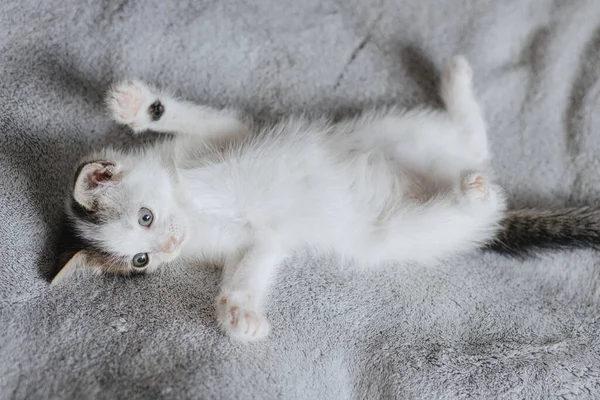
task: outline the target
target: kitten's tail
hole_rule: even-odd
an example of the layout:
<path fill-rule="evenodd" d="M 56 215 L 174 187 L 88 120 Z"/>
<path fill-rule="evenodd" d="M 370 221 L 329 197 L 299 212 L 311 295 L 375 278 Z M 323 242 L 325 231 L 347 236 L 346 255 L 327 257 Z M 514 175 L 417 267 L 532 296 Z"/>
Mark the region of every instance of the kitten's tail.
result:
<path fill-rule="evenodd" d="M 533 254 L 536 250 L 549 249 L 556 250 L 568 248 L 600 248 L 600 208 L 591 207 L 580 207 L 542 210 L 538 209 L 525 209 L 508 211 L 500 223 L 501 229 L 493 240 L 485 247 L 490 250 L 515 256 L 524 256 Z"/>

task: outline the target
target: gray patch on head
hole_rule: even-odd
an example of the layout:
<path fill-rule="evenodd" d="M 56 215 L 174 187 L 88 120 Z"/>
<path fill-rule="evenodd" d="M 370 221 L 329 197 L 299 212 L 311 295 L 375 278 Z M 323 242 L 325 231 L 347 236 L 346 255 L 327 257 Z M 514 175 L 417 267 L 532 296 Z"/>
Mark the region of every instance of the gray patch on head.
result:
<path fill-rule="evenodd" d="M 60 235 L 57 242 L 56 253 L 58 257 L 53 276 L 56 276 L 76 254 L 84 250 L 88 255 L 87 261 L 90 263 L 90 267 L 94 266 L 98 266 L 105 272 L 118 275 L 129 275 L 133 273 L 137 274 L 145 272 L 144 270 L 137 270 L 131 267 L 129 260 L 116 254 L 111 254 L 103 250 L 98 243 L 85 237 L 79 233 L 78 225 L 84 220 L 89 224 L 96 223 L 95 218 L 87 215 L 75 215 L 75 212 L 69 216 L 65 215 L 61 223 Z M 70 205 L 72 210 L 77 208 L 77 204 L 73 199 Z"/>
<path fill-rule="evenodd" d="M 67 213 L 65 232 L 70 233 L 73 243 L 77 243 L 76 249 L 68 249 L 72 254 L 74 250 L 85 250 L 93 254 L 95 262 L 105 266 L 104 271 L 119 274 L 129 274 L 136 271 L 132 271 L 127 260 L 121 255 L 109 252 L 102 246 L 102 242 L 98 239 L 100 227 L 108 223 L 122 220 L 127 221 L 124 217 L 130 204 L 126 188 L 120 185 L 116 185 L 99 194 L 94 200 L 93 207 L 89 209 L 79 204 L 72 194 L 66 205 Z M 63 249 L 61 259 L 67 257 L 68 253 Z"/>

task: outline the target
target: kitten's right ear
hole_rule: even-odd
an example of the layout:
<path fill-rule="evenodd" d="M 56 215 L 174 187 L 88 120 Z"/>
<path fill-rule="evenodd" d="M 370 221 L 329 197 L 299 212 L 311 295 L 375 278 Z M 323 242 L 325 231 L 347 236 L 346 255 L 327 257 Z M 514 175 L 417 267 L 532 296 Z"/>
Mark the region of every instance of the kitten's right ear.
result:
<path fill-rule="evenodd" d="M 84 250 L 77 251 L 79 252 L 69 254 L 61 255 L 67 260 L 58 273 L 51 282 L 51 286 L 55 286 L 58 284 L 67 280 L 77 273 L 88 272 L 92 272 L 97 273 L 101 270 L 95 266 L 93 258 L 88 252 Z"/>
<path fill-rule="evenodd" d="M 101 160 L 85 163 L 79 167 L 76 174 L 73 195 L 76 202 L 88 211 L 93 211 L 96 206 L 96 199 L 101 195 L 102 191 L 108 188 L 111 184 L 120 180 L 120 170 L 114 162 Z"/>

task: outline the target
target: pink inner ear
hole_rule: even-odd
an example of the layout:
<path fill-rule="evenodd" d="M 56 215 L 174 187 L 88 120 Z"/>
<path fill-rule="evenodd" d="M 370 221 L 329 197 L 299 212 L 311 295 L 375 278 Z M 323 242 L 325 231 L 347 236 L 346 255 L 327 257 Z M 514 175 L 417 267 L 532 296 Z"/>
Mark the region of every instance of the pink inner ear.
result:
<path fill-rule="evenodd" d="M 105 184 L 119 179 L 119 172 L 114 163 L 106 161 L 93 161 L 81 166 L 79 171 L 76 177 L 73 194 L 74 199 L 82 206 L 89 210 L 93 208 L 97 197 L 99 194 L 94 190 L 106 185 Z"/>
<path fill-rule="evenodd" d="M 92 181 L 94 184 L 98 184 L 100 182 L 107 181 L 109 180 L 113 177 L 113 173 L 105 167 L 103 170 L 98 170 L 94 171 L 92 177 Z"/>

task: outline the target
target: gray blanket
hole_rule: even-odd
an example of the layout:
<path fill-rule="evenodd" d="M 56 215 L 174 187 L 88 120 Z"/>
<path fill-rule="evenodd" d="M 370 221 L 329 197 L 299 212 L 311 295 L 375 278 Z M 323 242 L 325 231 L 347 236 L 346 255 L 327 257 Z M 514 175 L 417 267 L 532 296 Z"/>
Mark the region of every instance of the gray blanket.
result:
<path fill-rule="evenodd" d="M 367 104 L 438 105 L 436 89 L 440 67 L 455 53 L 465 53 L 474 67 L 477 93 L 484 104 L 498 179 L 516 206 L 579 203 L 593 200 L 600 189 L 600 133 L 600 0 L 519 0 L 259 0 L 144 1 L 4 0 L 0 5 L 0 325 L 0 399 L 75 398 L 288 398 L 292 399 L 405 398 L 600 398 L 600 269 L 594 251 L 563 251 L 521 261 L 481 252 L 429 268 L 407 265 L 389 266 L 370 272 L 353 272 L 327 258 L 295 257 L 281 270 L 267 309 L 273 333 L 265 342 L 244 345 L 231 341 L 217 329 L 213 308 L 220 268 L 210 265 L 185 265 L 160 275 L 129 279 L 105 277 L 82 279 L 52 290 L 49 285 L 62 200 L 69 191 L 77 159 L 88 151 L 106 144 L 132 142 L 127 130 L 112 123 L 104 111 L 101 95 L 111 81 L 125 77 L 137 77 L 202 103 L 240 107 L 262 117 L 305 110 L 342 115 Z"/>

